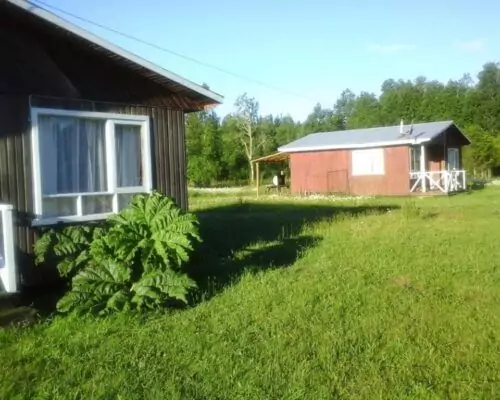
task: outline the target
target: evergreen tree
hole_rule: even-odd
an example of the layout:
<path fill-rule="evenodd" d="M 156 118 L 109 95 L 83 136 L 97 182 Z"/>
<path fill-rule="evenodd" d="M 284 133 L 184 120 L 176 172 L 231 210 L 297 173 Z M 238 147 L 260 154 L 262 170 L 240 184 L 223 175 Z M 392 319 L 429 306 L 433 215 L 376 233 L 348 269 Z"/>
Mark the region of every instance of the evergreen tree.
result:
<path fill-rule="evenodd" d="M 234 182 L 253 180 L 252 159 L 275 152 L 277 148 L 310 133 L 399 124 L 401 118 L 408 124 L 428 121 L 453 120 L 474 143 L 464 148 L 464 164 L 471 174 L 488 174 L 500 165 L 500 63 L 486 63 L 475 81 L 467 74 L 457 80 L 450 80 L 445 83 L 429 80 L 422 76 L 409 80 L 386 79 L 382 84 L 380 96 L 366 92 L 356 95 L 348 89 L 343 91 L 331 109 L 316 104 L 304 122 L 295 121 L 289 116 L 260 116 L 258 102 L 244 93 L 235 103 L 235 113 L 224 118 L 221 122 L 214 112 L 203 112 L 187 115 L 187 126 L 188 178 L 192 185 L 210 185 L 221 181 Z"/>

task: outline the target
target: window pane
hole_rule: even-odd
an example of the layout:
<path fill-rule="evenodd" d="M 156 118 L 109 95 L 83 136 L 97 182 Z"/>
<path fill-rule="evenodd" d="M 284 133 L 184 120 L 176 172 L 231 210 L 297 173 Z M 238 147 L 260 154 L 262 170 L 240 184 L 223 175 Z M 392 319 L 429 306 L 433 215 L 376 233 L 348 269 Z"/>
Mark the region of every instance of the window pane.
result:
<path fill-rule="evenodd" d="M 102 192 L 108 190 L 107 183 L 106 154 L 105 141 L 105 121 L 101 120 L 79 119 L 79 142 L 78 187 L 79 192 Z"/>
<path fill-rule="evenodd" d="M 420 167 L 421 147 L 419 146 L 417 147 L 410 147 L 410 171 L 413 172 L 420 171 Z"/>
<path fill-rule="evenodd" d="M 113 211 L 112 202 L 113 196 L 107 195 L 97 195 L 93 196 L 82 196 L 82 211 L 83 215 L 109 213 Z"/>
<path fill-rule="evenodd" d="M 38 122 L 42 179 L 42 194 L 57 194 L 107 191 L 105 148 L 105 121 L 70 117 L 52 116 L 40 116 Z"/>
<path fill-rule="evenodd" d="M 134 193 L 127 193 L 125 194 L 118 194 L 118 207 L 119 211 L 120 211 L 128 206 L 133 198 L 136 194 Z"/>
<path fill-rule="evenodd" d="M 61 198 L 60 197 L 56 198 L 43 198 L 43 216 L 46 217 L 72 216 L 77 214 L 76 208 L 76 197 Z"/>
<path fill-rule="evenodd" d="M 117 183 L 117 187 L 135 187 L 142 186 L 143 182 L 142 175 L 141 131 L 141 126 L 137 125 L 131 125 L 115 124 L 115 131 L 116 153 Z"/>
<path fill-rule="evenodd" d="M 384 149 L 380 149 L 355 150 L 352 151 L 352 175 L 384 175 Z"/>
<path fill-rule="evenodd" d="M 456 148 L 448 148 L 447 154 L 448 156 L 448 169 L 459 169 L 459 150 Z"/>
<path fill-rule="evenodd" d="M 77 179 L 75 174 L 77 165 L 77 141 L 75 140 L 77 133 L 77 122 L 75 118 L 67 117 L 45 116 L 40 116 L 38 120 L 39 139 L 40 147 L 40 157 L 42 177 L 42 194 L 74 193 L 76 190 Z"/>

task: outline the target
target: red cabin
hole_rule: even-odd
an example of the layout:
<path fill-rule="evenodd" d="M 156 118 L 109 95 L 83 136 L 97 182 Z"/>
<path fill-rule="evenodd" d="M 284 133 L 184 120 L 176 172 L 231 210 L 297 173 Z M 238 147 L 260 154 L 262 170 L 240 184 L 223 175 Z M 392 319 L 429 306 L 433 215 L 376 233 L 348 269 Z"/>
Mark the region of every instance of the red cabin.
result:
<path fill-rule="evenodd" d="M 291 176 L 291 192 L 295 194 L 326 193 L 345 193 L 359 195 L 406 195 L 420 192 L 435 193 L 448 193 L 466 189 L 466 174 L 462 164 L 462 148 L 471 142 L 452 121 L 442 121 L 407 125 L 402 124 L 386 127 L 314 133 L 283 146 L 278 149 L 281 154 L 285 153 L 289 155 Z"/>

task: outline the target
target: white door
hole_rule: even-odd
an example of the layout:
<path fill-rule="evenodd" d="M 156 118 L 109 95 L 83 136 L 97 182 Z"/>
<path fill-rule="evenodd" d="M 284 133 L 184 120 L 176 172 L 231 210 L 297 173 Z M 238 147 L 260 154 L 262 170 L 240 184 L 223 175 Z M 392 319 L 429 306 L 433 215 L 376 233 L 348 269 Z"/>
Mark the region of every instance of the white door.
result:
<path fill-rule="evenodd" d="M 448 148 L 447 151 L 447 169 L 450 170 L 458 170 L 460 167 L 459 153 L 459 149 L 457 148 Z"/>
<path fill-rule="evenodd" d="M 12 220 L 13 208 L 11 205 L 6 205 L 0 204 L 0 292 L 3 291 L 10 293 L 18 292 L 18 282 L 17 267 L 15 261 L 15 251 L 13 237 L 13 218 Z"/>
<path fill-rule="evenodd" d="M 5 264 L 5 252 L 3 228 L 3 214 L 4 213 L 0 212 L 0 269 L 4 268 Z"/>

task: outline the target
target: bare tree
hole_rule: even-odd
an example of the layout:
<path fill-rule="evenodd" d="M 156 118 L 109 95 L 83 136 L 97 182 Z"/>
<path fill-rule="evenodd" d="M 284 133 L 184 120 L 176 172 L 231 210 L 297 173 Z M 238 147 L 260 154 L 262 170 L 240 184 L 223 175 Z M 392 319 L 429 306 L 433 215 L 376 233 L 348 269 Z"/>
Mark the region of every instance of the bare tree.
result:
<path fill-rule="evenodd" d="M 245 93 L 237 98 L 235 102 L 236 111 L 235 116 L 237 123 L 238 137 L 243 146 L 245 154 L 249 163 L 250 171 L 250 182 L 253 183 L 255 177 L 253 159 L 255 155 L 257 147 L 261 144 L 258 139 L 258 128 L 257 130 L 259 105 L 255 98 L 249 96 Z"/>

